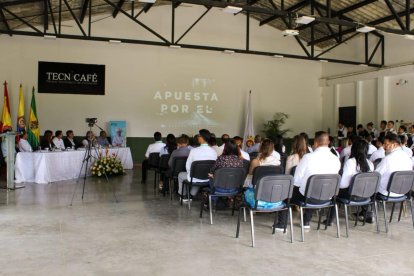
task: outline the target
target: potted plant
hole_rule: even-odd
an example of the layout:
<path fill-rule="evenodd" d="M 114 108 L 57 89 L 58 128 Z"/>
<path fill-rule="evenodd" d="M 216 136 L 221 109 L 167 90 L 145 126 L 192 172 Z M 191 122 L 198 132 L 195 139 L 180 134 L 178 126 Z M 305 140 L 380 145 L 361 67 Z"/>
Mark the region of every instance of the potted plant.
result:
<path fill-rule="evenodd" d="M 274 114 L 273 119 L 268 121 L 264 125 L 264 127 L 263 131 L 268 138 L 283 137 L 287 134 L 286 133 L 292 131 L 289 129 L 282 129 L 282 128 L 289 116 L 288 114 L 282 112 L 278 112 Z"/>

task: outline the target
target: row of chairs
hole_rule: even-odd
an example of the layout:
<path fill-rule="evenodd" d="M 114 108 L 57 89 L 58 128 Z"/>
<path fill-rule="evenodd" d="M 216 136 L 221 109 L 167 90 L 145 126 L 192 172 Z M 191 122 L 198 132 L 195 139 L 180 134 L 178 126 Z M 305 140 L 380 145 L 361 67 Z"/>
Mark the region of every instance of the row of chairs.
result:
<path fill-rule="evenodd" d="M 239 238 L 241 214 L 244 210 L 244 221 L 246 221 L 246 208 L 250 213 L 250 219 L 252 239 L 252 246 L 254 246 L 254 221 L 253 217 L 255 213 L 275 213 L 286 210 L 290 227 L 290 238 L 293 243 L 292 204 L 300 207 L 302 242 L 304 239 L 303 210 L 308 209 L 328 209 L 328 217 L 331 207 L 335 210 L 337 234 L 338 239 L 340 235 L 338 205 L 343 205 L 345 209 L 346 238 L 349 234 L 348 207 L 358 207 L 365 206 L 373 206 L 375 220 L 378 234 L 380 231 L 378 221 L 378 213 L 377 202 L 382 203 L 384 213 L 385 229 L 388 233 L 388 220 L 386 208 L 387 203 L 393 203 L 390 219 L 391 222 L 395 205 L 400 202 L 401 206 L 398 221 L 400 221 L 404 202 L 409 201 L 414 226 L 414 217 L 411 193 L 414 181 L 414 171 L 394 172 L 390 178 L 387 196 L 377 193 L 380 177 L 379 173 L 361 173 L 354 176 L 348 190 L 348 197 L 338 197 L 340 178 L 339 174 L 327 175 L 314 175 L 309 178 L 305 193 L 306 201 L 291 201 L 293 190 L 293 176 L 284 174 L 284 169 L 280 166 L 264 166 L 255 168 L 252 181 L 254 187 L 256 204 L 253 208 L 245 204 L 240 205 L 237 225 L 236 236 Z M 219 169 L 215 172 L 214 183 L 214 189 L 208 195 L 210 219 L 210 223 L 213 224 L 212 199 L 216 197 L 233 197 L 232 215 L 235 211 L 235 198 L 242 190 L 242 186 L 248 170 L 249 165 L 247 161 L 244 168 L 227 168 Z M 194 182 L 193 179 L 208 179 L 208 174 L 214 164 L 212 160 L 192 162 L 191 171 L 192 180 L 183 182 L 186 188 L 189 197 L 192 185 L 209 186 L 209 182 Z M 179 172 L 185 171 L 186 157 L 178 157 L 173 160 L 173 166 L 168 172 L 170 196 L 172 200 L 173 184 L 177 182 Z M 283 201 L 284 203 L 275 209 L 268 210 L 257 208 L 258 200 L 274 203 Z M 162 160 L 164 156 L 158 157 L 158 169 L 153 170 L 158 175 L 168 170 L 168 161 L 166 161 L 167 166 L 162 166 Z M 200 218 L 202 218 L 204 202 L 200 202 Z M 403 194 L 400 198 L 390 197 L 390 193 Z M 320 227 L 321 215 L 319 215 L 318 230 Z M 215 192 L 215 191 L 229 190 L 233 192 Z M 322 203 L 313 205 L 314 200 Z M 328 218 L 324 228 L 327 229 Z M 190 200 L 187 206 L 190 210 Z M 354 225 L 357 225 L 357 217 Z M 273 226 L 273 233 L 276 231 Z"/>

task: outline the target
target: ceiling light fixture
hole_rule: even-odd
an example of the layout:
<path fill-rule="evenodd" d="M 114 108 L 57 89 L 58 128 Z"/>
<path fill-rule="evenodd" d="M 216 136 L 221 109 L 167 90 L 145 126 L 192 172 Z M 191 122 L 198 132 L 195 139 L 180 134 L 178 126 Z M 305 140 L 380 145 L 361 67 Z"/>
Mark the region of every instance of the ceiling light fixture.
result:
<path fill-rule="evenodd" d="M 301 24 L 306 25 L 314 21 L 316 18 L 309 16 L 300 16 L 302 17 L 298 17 L 295 21 L 297 24 Z"/>
<path fill-rule="evenodd" d="M 291 29 L 287 29 L 283 31 L 282 34 L 282 35 L 287 36 L 295 36 L 299 35 L 299 31 L 297 30 Z"/>
<path fill-rule="evenodd" d="M 242 11 L 243 9 L 244 8 L 233 6 L 228 6 L 223 9 L 223 10 L 225 13 L 236 14 Z"/>
<path fill-rule="evenodd" d="M 356 29 L 357 32 L 365 33 L 368 33 L 373 31 L 377 29 L 374 27 L 367 26 L 363 26 Z"/>
<path fill-rule="evenodd" d="M 46 39 L 55 40 L 56 38 L 56 36 L 54 35 L 44 35 L 45 40 Z"/>
<path fill-rule="evenodd" d="M 139 0 L 139 2 L 146 3 L 154 4 L 156 1 L 157 0 Z"/>
<path fill-rule="evenodd" d="M 112 44 L 119 44 L 123 41 L 119 40 L 109 40 L 109 43 Z"/>
<path fill-rule="evenodd" d="M 278 55 L 276 54 L 272 56 L 275 58 L 284 58 L 284 56 L 282 55 Z"/>
<path fill-rule="evenodd" d="M 169 47 L 172 49 L 179 49 L 182 47 L 178 45 L 170 45 Z"/>

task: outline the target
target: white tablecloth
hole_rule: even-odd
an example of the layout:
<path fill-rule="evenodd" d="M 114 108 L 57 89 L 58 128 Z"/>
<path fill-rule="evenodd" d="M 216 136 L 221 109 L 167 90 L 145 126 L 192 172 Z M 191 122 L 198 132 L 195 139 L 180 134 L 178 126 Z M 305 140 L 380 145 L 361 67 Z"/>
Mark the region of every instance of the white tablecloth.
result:
<path fill-rule="evenodd" d="M 16 183 L 33 182 L 40 184 L 45 184 L 51 182 L 73 179 L 78 177 L 85 155 L 85 149 L 81 149 L 74 151 L 52 152 L 21 152 L 16 155 L 15 172 Z M 130 148 L 110 148 L 107 154 L 111 154 L 115 153 L 122 162 L 124 169 L 133 169 L 133 163 Z M 97 153 L 93 148 L 92 152 L 92 156 L 96 157 Z M 102 149 L 97 151 L 104 155 L 107 153 Z M 87 172 L 90 174 L 90 168 L 91 164 L 89 164 Z M 85 169 L 83 167 L 82 172 L 82 176 L 84 176 Z M 93 164 L 96 158 L 91 158 Z"/>

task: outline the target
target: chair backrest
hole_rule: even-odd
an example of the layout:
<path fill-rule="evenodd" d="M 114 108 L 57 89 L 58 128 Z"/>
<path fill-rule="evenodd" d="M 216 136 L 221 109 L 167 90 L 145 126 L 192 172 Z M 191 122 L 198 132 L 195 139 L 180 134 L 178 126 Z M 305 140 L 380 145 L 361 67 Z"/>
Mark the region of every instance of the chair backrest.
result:
<path fill-rule="evenodd" d="M 353 176 L 351 183 L 348 190 L 349 190 L 349 195 L 351 196 L 355 196 L 361 198 L 369 198 L 374 195 L 377 191 L 381 176 L 378 172 L 367 172 L 365 173 L 359 173 Z"/>
<path fill-rule="evenodd" d="M 245 178 L 245 172 L 244 168 L 220 168 L 215 171 L 214 176 L 214 187 L 217 188 L 230 190 L 231 189 L 235 189 L 239 188 L 243 185 Z"/>
<path fill-rule="evenodd" d="M 283 167 L 279 166 L 258 166 L 254 169 L 253 174 L 252 183 L 253 187 L 259 182 L 262 177 L 266 176 L 283 174 L 284 170 Z"/>
<path fill-rule="evenodd" d="M 396 171 L 391 174 L 389 181 L 387 190 L 388 190 L 389 194 L 390 192 L 398 194 L 406 194 L 411 191 L 413 186 L 414 180 L 414 171 Z"/>
<path fill-rule="evenodd" d="M 262 177 L 255 187 L 255 195 L 256 205 L 258 200 L 274 203 L 282 201 L 288 199 L 289 201 L 292 196 L 293 190 L 293 183 L 294 181 L 292 175 L 273 175 L 267 176 Z"/>
<path fill-rule="evenodd" d="M 244 158 L 243 163 L 243 168 L 245 172 L 245 176 L 247 176 L 249 171 L 250 166 L 250 162 L 249 160 L 245 160 Z"/>
<path fill-rule="evenodd" d="M 208 180 L 208 174 L 210 173 L 211 169 L 214 165 L 216 161 L 212 160 L 204 160 L 202 161 L 196 161 L 192 162 L 191 167 L 190 173 L 191 179 L 195 178 L 203 180 Z"/>
<path fill-rule="evenodd" d="M 169 168 L 169 167 L 168 163 L 170 158 L 170 154 L 163 154 L 165 155 L 161 155 L 159 162 L 159 169 L 162 170 L 168 170 Z"/>
<path fill-rule="evenodd" d="M 250 154 L 249 152 L 250 160 L 256 159 L 254 158 L 257 158 L 258 154 L 258 152 L 251 152 Z"/>
<path fill-rule="evenodd" d="M 379 158 L 373 161 L 375 162 L 373 162 L 375 169 L 378 165 L 382 160 L 382 158 Z"/>
<path fill-rule="evenodd" d="M 297 166 L 293 166 L 291 169 L 290 175 L 294 176 L 295 174 L 295 173 Z"/>
<path fill-rule="evenodd" d="M 181 172 L 185 172 L 186 170 L 186 164 L 188 157 L 174 157 L 172 161 L 172 168 L 173 177 L 175 174 L 175 176 L 179 174 Z"/>
<path fill-rule="evenodd" d="M 161 153 L 158 152 L 153 152 L 155 153 L 150 153 L 149 156 L 148 160 L 148 164 L 150 167 L 157 168 L 159 166 L 160 158 L 159 154 Z"/>
<path fill-rule="evenodd" d="M 313 175 L 308 178 L 305 192 L 305 196 L 308 200 L 308 198 L 321 201 L 327 201 L 331 199 L 338 194 L 339 190 L 340 174 L 321 174 L 319 175 Z"/>

